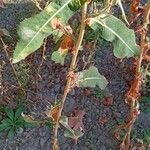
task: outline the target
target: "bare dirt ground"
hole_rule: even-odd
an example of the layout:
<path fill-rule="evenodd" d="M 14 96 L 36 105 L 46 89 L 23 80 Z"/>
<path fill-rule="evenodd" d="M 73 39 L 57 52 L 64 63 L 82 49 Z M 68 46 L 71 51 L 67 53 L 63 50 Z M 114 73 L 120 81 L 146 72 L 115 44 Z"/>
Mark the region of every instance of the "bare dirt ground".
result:
<path fill-rule="evenodd" d="M 85 128 L 85 133 L 78 141 L 78 142 L 75 146 L 70 139 L 65 138 L 63 135 L 63 129 L 60 129 L 59 139 L 61 150 L 118 150 L 120 142 L 115 139 L 114 135 L 114 131 L 117 125 L 125 120 L 128 114 L 128 106 L 124 103 L 125 95 L 129 88 L 133 77 L 133 63 L 132 59 L 125 60 L 121 61 L 113 56 L 111 44 L 102 40 L 97 47 L 97 50 L 90 63 L 95 63 L 99 70 L 107 79 L 110 82 L 104 92 L 104 96 L 98 95 L 99 91 L 94 95 L 96 89 L 86 89 L 76 88 L 68 95 L 64 110 L 64 114 L 68 116 L 77 108 L 85 110 L 85 115 L 83 121 Z M 0 103 L 7 103 L 14 107 L 19 102 L 25 99 L 26 113 L 31 114 L 37 118 L 43 118 L 43 113 L 49 105 L 53 103 L 55 100 L 60 98 L 64 88 L 68 66 L 69 66 L 70 58 L 67 59 L 64 67 L 57 64 L 50 60 L 50 57 L 53 51 L 54 44 L 51 39 L 49 36 L 45 54 L 46 58 L 41 66 L 39 72 L 37 72 L 41 61 L 42 48 L 36 52 L 25 61 L 23 61 L 15 66 L 17 69 L 20 79 L 24 85 L 27 96 L 25 97 L 20 96 L 17 83 L 11 67 L 4 51 L 0 45 L 0 61 L 2 77 L 2 81 L 3 93 L 0 97 Z M 0 133 L 0 150 L 51 150 L 52 135 L 52 131 L 44 126 L 37 127 L 24 129 L 25 130 L 12 140 L 8 140 L 5 133 Z M 16 29 L 20 21 L 33 15 L 38 10 L 32 2 L 19 1 L 19 3 L 6 5 L 6 8 L 0 10 L 0 27 L 5 28 L 10 31 L 10 33 L 14 39 L 10 39 L 6 42 L 11 46 L 9 53 L 11 57 L 15 46 L 17 36 L 16 35 Z M 140 137 L 144 129 L 150 129 L 150 116 L 147 115 L 141 112 L 138 119 L 135 124 L 135 129 Z M 105 100 L 107 96 L 112 97 L 112 105 L 105 105 Z M 145 96 L 150 96 L 149 89 L 144 89 Z M 107 118 L 106 124 L 100 121 L 101 117 Z M 79 53 L 82 59 L 83 54 L 87 55 L 87 52 L 83 51 Z M 79 68 L 83 67 L 79 64 L 77 64 Z M 90 94 L 87 94 L 87 90 L 90 90 Z"/>

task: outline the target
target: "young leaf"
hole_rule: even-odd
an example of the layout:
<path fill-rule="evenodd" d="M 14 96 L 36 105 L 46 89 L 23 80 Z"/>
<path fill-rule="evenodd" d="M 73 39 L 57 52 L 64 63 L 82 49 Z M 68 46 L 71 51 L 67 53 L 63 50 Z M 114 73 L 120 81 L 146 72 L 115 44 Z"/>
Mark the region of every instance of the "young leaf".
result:
<path fill-rule="evenodd" d="M 72 133 L 70 130 L 65 130 L 64 132 L 64 136 L 70 138 L 74 139 L 76 142 L 78 139 L 79 138 L 85 134 L 83 132 L 74 130 Z"/>
<path fill-rule="evenodd" d="M 67 54 L 67 50 L 66 53 L 62 54 L 61 55 L 61 51 L 59 50 L 56 51 L 55 50 L 52 54 L 51 59 L 56 63 L 61 63 L 59 64 L 64 65 L 65 58 Z"/>
<path fill-rule="evenodd" d="M 69 4 L 71 0 L 63 0 L 66 2 L 61 5 L 61 6 L 56 4 L 55 2 L 51 2 L 42 12 L 36 15 L 35 16 L 25 20 L 20 24 L 18 32 L 20 39 L 17 45 L 13 55 L 13 63 L 16 63 L 23 59 L 24 59 L 30 54 L 37 50 L 42 45 L 44 38 L 54 33 L 54 31 L 50 25 L 50 21 L 56 17 L 56 18 L 60 18 L 58 19 L 65 24 L 66 24 L 72 13 L 68 7 L 67 5 Z"/>
<path fill-rule="evenodd" d="M 10 124 L 6 122 L 1 124 L 0 125 L 0 132 L 8 128 L 10 125 Z"/>
<path fill-rule="evenodd" d="M 16 121 L 15 124 L 17 126 L 23 127 L 25 123 L 25 121 L 21 115 Z"/>
<path fill-rule="evenodd" d="M 79 87 L 90 87 L 94 88 L 97 84 L 101 89 L 105 89 L 105 87 L 106 87 L 108 83 L 105 77 L 101 75 L 100 74 L 98 71 L 99 70 L 95 67 L 93 66 L 88 69 L 77 73 L 78 79 L 77 77 L 77 81 L 76 81 Z"/>
<path fill-rule="evenodd" d="M 31 116 L 30 115 L 26 115 L 22 113 L 23 114 L 21 114 L 25 122 L 29 123 L 30 124 L 38 125 L 42 122 L 36 120 Z"/>
<path fill-rule="evenodd" d="M 61 116 L 61 118 L 59 122 L 66 128 L 70 129 L 71 130 L 72 130 L 68 124 L 68 117 L 64 116 Z"/>
<path fill-rule="evenodd" d="M 53 128 L 55 124 L 52 120 L 48 119 L 45 121 L 45 124 L 49 130 L 53 129 Z"/>
<path fill-rule="evenodd" d="M 76 141 L 77 141 L 79 137 L 83 136 L 84 133 L 80 130 L 74 130 L 69 126 L 68 122 L 68 118 L 66 116 L 62 116 L 60 120 L 60 122 L 66 129 L 64 133 L 64 136 L 74 139 Z"/>
<path fill-rule="evenodd" d="M 5 106 L 5 111 L 8 117 L 12 120 L 14 119 L 14 113 L 13 109 L 7 106 L 6 108 Z"/>
<path fill-rule="evenodd" d="M 64 65 L 65 58 L 68 52 L 68 50 L 73 48 L 73 41 L 71 36 L 64 36 L 64 38 L 60 44 L 60 48 L 56 51 L 53 52 L 51 58 L 54 62 L 55 60 L 55 63 L 61 63 L 59 64 Z"/>
<path fill-rule="evenodd" d="M 134 31 L 128 28 L 127 27 L 122 21 L 112 15 L 108 15 L 103 17 L 100 17 L 92 18 L 91 25 L 91 27 L 95 30 L 101 29 L 101 37 L 108 41 L 112 42 L 114 49 L 114 55 L 119 58 L 131 57 L 135 55 L 139 55 L 139 45 L 138 47 L 136 43 Z"/>
<path fill-rule="evenodd" d="M 23 112 L 23 107 L 21 106 L 17 108 L 15 112 L 15 119 L 16 119 L 20 117 L 22 112 Z"/>
<path fill-rule="evenodd" d="M 9 139 L 11 139 L 16 135 L 15 130 L 14 128 L 11 128 L 8 133 L 8 135 L 7 135 Z"/>
<path fill-rule="evenodd" d="M 145 97 L 147 96 L 143 97 L 142 97 L 140 101 L 140 104 L 142 112 L 146 114 L 150 114 L 150 97 Z"/>
<path fill-rule="evenodd" d="M 82 5 L 87 1 L 85 0 L 72 0 L 72 2 L 68 5 L 69 7 L 72 11 L 76 11 L 80 9 Z"/>
<path fill-rule="evenodd" d="M 1 121 L 1 122 L 5 124 L 5 123 L 8 124 L 12 124 L 13 121 L 8 117 L 6 117 L 6 118 Z"/>

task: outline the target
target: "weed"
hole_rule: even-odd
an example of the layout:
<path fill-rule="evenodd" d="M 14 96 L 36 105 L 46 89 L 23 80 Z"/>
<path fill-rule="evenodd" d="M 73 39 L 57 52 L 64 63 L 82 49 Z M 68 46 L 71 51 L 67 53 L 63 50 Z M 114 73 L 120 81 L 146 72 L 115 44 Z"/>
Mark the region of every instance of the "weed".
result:
<path fill-rule="evenodd" d="M 53 121 L 51 119 L 47 119 L 45 122 L 45 124 L 49 130 L 53 129 L 54 125 L 55 125 Z"/>
<path fill-rule="evenodd" d="M 138 135 L 137 136 L 137 131 L 134 129 L 132 129 L 131 136 L 132 141 L 135 141 L 136 140 Z"/>
<path fill-rule="evenodd" d="M 16 109 L 14 110 L 11 108 L 7 106 L 8 107 L 4 107 L 4 113 L 6 113 L 6 117 L 1 121 L 0 128 L 0 132 L 2 131 L 6 131 L 8 132 L 7 136 L 8 138 L 12 138 L 19 133 L 23 131 L 23 129 L 25 126 L 26 125 L 27 125 L 22 116 L 21 115 L 22 111 L 23 113 L 23 108 L 24 107 L 20 106 Z"/>
<path fill-rule="evenodd" d="M 146 97 L 141 97 L 140 104 L 140 109 L 143 113 L 148 114 L 150 113 L 150 97 L 148 97 L 144 96 Z"/>
<path fill-rule="evenodd" d="M 148 64 L 145 68 L 145 70 L 143 66 L 141 69 L 144 77 L 144 82 L 142 86 L 143 90 L 150 87 L 150 73 L 149 68 L 150 70 L 150 64 Z"/>
<path fill-rule="evenodd" d="M 133 147 L 137 147 L 139 144 L 140 147 L 144 147 L 146 149 L 144 150 L 149 150 L 150 148 L 150 130 L 149 129 L 145 129 L 141 135 L 140 136 L 134 128 L 131 133 L 131 138 L 133 145 Z"/>
<path fill-rule="evenodd" d="M 147 130 L 144 130 L 143 137 L 143 143 L 149 147 L 150 149 L 150 130 L 149 129 L 145 129 Z"/>

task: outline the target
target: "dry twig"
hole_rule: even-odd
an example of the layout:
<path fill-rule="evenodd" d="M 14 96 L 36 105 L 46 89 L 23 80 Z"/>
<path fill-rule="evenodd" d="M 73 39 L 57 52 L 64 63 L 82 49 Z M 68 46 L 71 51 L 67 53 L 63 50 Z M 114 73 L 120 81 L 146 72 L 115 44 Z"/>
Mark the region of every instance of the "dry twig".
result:
<path fill-rule="evenodd" d="M 150 11 L 150 0 L 149 0 L 147 4 L 145 5 L 144 10 L 144 18 L 142 32 L 141 36 L 140 47 L 141 51 L 140 56 L 137 60 L 136 63 L 136 68 L 135 77 L 131 86 L 126 96 L 127 96 L 126 102 L 127 102 L 130 107 L 130 114 L 128 118 L 127 123 L 119 126 L 116 131 L 116 133 L 119 132 L 124 129 L 127 129 L 127 131 L 121 144 L 120 149 L 121 150 L 129 150 L 130 148 L 130 138 L 132 127 L 139 114 L 139 105 L 138 100 L 140 96 L 140 90 L 142 83 L 143 77 L 141 71 L 142 62 L 147 51 L 148 51 L 147 42 L 148 42 L 146 38 L 147 32 L 147 27 L 149 23 Z"/>
<path fill-rule="evenodd" d="M 14 66 L 11 61 L 10 57 L 7 51 L 8 46 L 6 45 L 1 36 L 0 35 L 0 40 L 3 46 L 3 48 L 5 52 L 11 66 L 14 73 L 16 79 L 19 87 L 22 93 L 22 94 L 26 95 L 25 91 L 22 86 L 20 82 L 17 74 Z"/>

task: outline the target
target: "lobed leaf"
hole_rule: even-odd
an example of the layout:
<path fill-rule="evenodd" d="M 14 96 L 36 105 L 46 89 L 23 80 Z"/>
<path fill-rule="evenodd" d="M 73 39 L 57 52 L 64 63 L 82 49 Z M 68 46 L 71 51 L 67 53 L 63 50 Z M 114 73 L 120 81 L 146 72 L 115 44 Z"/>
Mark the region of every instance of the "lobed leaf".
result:
<path fill-rule="evenodd" d="M 54 31 L 50 25 L 50 21 L 56 17 L 57 19 L 58 17 L 60 21 L 66 24 L 68 20 L 72 14 L 72 12 L 67 5 L 69 4 L 71 0 L 65 0 L 62 2 L 66 2 L 59 5 L 54 2 L 51 2 L 42 12 L 36 15 L 35 16 L 25 20 L 20 24 L 18 32 L 20 39 L 17 45 L 13 55 L 13 63 L 16 63 L 23 59 L 24 59 L 30 54 L 37 50 L 42 45 L 44 38 L 52 34 L 56 34 L 56 30 Z M 61 36 L 59 33 L 59 37 Z"/>
<path fill-rule="evenodd" d="M 134 31 L 130 29 L 120 20 L 114 16 L 112 15 L 105 15 L 102 19 L 101 15 L 100 17 L 92 18 L 92 23 L 91 25 L 92 29 L 96 30 L 100 29 L 101 33 L 101 37 L 106 40 L 112 42 L 114 50 L 113 51 L 115 56 L 119 58 L 132 57 L 135 55 L 139 55 L 139 47 L 136 43 L 135 35 Z"/>

